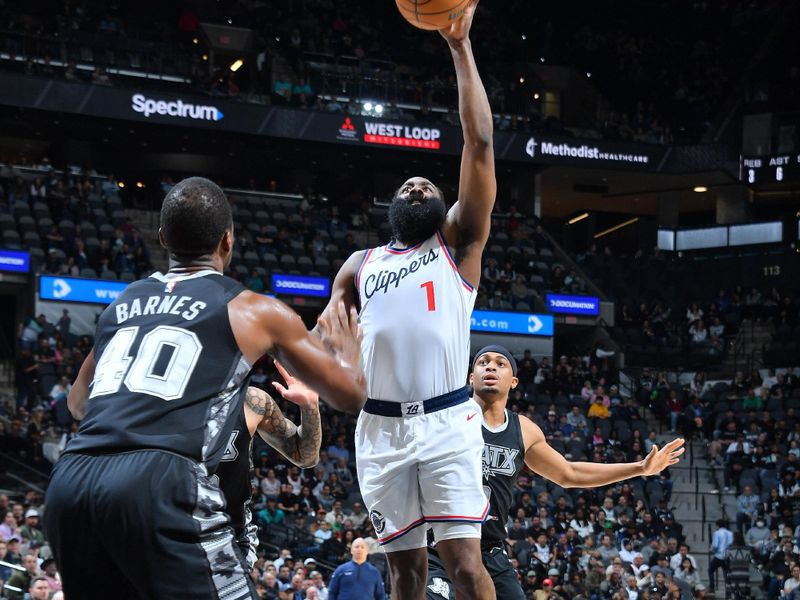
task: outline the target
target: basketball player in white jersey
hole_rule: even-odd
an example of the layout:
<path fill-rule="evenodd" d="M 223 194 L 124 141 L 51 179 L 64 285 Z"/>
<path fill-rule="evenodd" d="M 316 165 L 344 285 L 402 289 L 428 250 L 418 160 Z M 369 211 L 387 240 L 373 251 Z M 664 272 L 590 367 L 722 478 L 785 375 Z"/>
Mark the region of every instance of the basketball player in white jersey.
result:
<path fill-rule="evenodd" d="M 441 191 L 428 179 L 413 176 L 398 188 L 388 211 L 394 238 L 388 245 L 354 253 L 336 276 L 327 315 L 339 301 L 358 308 L 363 333 L 362 352 L 369 396 L 356 428 L 356 455 L 359 484 L 378 538 L 387 554 L 393 586 L 392 596 L 401 600 L 423 600 L 427 575 L 426 530 L 432 528 L 439 543 L 439 553 L 461 599 L 495 599 L 493 586 L 480 558 L 480 528 L 489 508 L 482 487 L 481 452 L 481 408 L 469 397 L 465 383 L 469 364 L 470 320 L 481 270 L 481 256 L 490 231 L 490 216 L 496 197 L 492 113 L 473 58 L 468 35 L 477 2 L 472 2 L 464 17 L 440 32 L 449 45 L 456 70 L 464 141 L 457 203 L 447 212 Z"/>

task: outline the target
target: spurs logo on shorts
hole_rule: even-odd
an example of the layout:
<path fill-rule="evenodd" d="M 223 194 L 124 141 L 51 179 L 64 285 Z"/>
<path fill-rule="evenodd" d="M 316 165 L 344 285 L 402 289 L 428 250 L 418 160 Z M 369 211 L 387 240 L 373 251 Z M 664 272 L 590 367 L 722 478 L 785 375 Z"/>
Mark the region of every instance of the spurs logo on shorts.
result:
<path fill-rule="evenodd" d="M 444 580 L 435 576 L 431 581 L 431 584 L 427 587 L 432 593 L 437 594 L 445 598 L 450 598 L 450 587 L 448 583 Z"/>
<path fill-rule="evenodd" d="M 382 534 L 385 528 L 385 519 L 380 512 L 374 510 L 370 512 L 370 516 L 371 522 L 375 530 L 378 535 Z"/>

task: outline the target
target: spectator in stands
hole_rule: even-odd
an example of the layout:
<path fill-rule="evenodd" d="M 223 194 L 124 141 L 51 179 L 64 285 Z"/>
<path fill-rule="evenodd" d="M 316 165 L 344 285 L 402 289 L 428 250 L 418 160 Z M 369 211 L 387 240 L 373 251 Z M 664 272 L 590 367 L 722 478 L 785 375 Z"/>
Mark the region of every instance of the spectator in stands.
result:
<path fill-rule="evenodd" d="M 333 459 L 339 459 L 341 458 L 348 462 L 350 457 L 350 453 L 346 446 L 346 441 L 345 436 L 341 435 L 336 437 L 336 444 L 328 447 L 327 451 L 329 456 Z"/>
<path fill-rule="evenodd" d="M 25 595 L 24 590 L 29 590 L 34 579 L 39 577 L 38 561 L 35 555 L 29 553 L 22 560 L 23 571 L 15 571 L 11 576 L 7 582 L 6 595 L 9 600 L 23 600 Z M 22 592 L 12 591 L 10 587 L 14 587 L 24 591 Z M 42 577 L 42 581 L 47 582 Z"/>
<path fill-rule="evenodd" d="M 693 568 L 697 567 L 696 559 L 689 553 L 690 549 L 689 544 L 683 543 L 679 545 L 679 550 L 677 553 L 673 554 L 669 561 L 670 568 L 675 572 L 682 568 L 682 560 L 689 560 Z"/>
<path fill-rule="evenodd" d="M 796 565 L 792 567 L 791 576 L 784 581 L 782 591 L 782 598 L 791 598 L 794 592 L 800 585 L 800 565 Z"/>
<path fill-rule="evenodd" d="M 54 591 L 50 588 L 48 579 L 41 576 L 37 576 L 31 580 L 26 597 L 31 599 L 29 600 L 48 600 L 50 597 L 50 593 Z"/>
<path fill-rule="evenodd" d="M 40 517 L 39 512 L 35 509 L 31 508 L 26 511 L 25 516 L 25 523 L 19 530 L 23 540 L 29 543 L 35 543 L 40 546 L 45 543 L 45 537 L 39 526 Z"/>
<path fill-rule="evenodd" d="M 689 333 L 692 345 L 696 347 L 702 347 L 707 345 L 709 341 L 708 338 L 708 331 L 705 326 L 705 323 L 701 320 L 696 320 L 689 329 Z"/>
<path fill-rule="evenodd" d="M 277 478 L 273 469 L 269 469 L 265 477 L 260 480 L 260 487 L 261 491 L 267 499 L 277 499 L 281 492 L 281 482 Z"/>
<path fill-rule="evenodd" d="M 686 315 L 687 323 L 690 327 L 698 322 L 702 321 L 704 313 L 702 309 L 696 303 L 692 303 L 687 310 Z"/>
<path fill-rule="evenodd" d="M 771 533 L 763 518 L 759 516 L 751 527 L 747 531 L 745 535 L 745 541 L 747 545 L 751 547 L 755 554 L 762 554 L 764 546 L 768 543 L 771 537 Z"/>
<path fill-rule="evenodd" d="M 723 577 L 727 577 L 727 552 L 729 548 L 733 543 L 733 533 L 727 528 L 728 522 L 724 519 L 719 519 L 716 524 L 717 529 L 712 536 L 711 545 L 712 556 L 709 566 L 709 586 L 708 590 L 710 594 L 714 594 L 715 588 L 717 571 L 721 568 L 723 571 Z"/>
<path fill-rule="evenodd" d="M 593 401 L 588 410 L 587 415 L 590 419 L 596 418 L 603 419 L 608 419 L 610 415 L 610 412 L 608 408 L 604 403 L 604 397 L 601 395 L 595 394 Z"/>
<path fill-rule="evenodd" d="M 50 592 L 59 592 L 62 588 L 62 584 L 60 574 L 58 573 L 56 564 L 54 558 L 50 557 L 51 558 L 44 559 L 41 565 L 41 568 L 43 572 L 43 576 L 47 581 Z"/>
<path fill-rule="evenodd" d="M 292 486 L 288 482 L 281 485 L 281 492 L 277 500 L 277 508 L 278 508 L 291 517 L 300 510 L 300 500 L 299 496 L 293 493 Z"/>
<path fill-rule="evenodd" d="M 8 547 L 4 538 L 0 538 L 0 562 L 4 562 L 8 563 L 17 564 L 16 562 L 12 562 L 13 557 L 8 555 Z M 10 567 L 0 564 L 0 581 L 6 582 L 13 571 Z"/>
<path fill-rule="evenodd" d="M 356 529 L 360 529 L 364 524 L 368 517 L 368 516 L 361 503 L 362 502 L 353 502 L 352 508 L 350 512 L 346 514 L 346 519 L 350 520 Z"/>
<path fill-rule="evenodd" d="M 13 513 L 9 511 L 4 515 L 4 519 L 0 526 L 0 538 L 6 541 L 11 540 L 14 536 L 22 540 L 21 532 Z"/>
<path fill-rule="evenodd" d="M 684 407 L 682 402 L 678 395 L 677 391 L 673 389 L 669 393 L 667 403 L 667 408 L 669 412 L 670 422 L 670 432 L 675 432 L 678 427 L 678 422 L 682 415 Z"/>
<path fill-rule="evenodd" d="M 742 532 L 745 525 L 749 526 L 758 513 L 760 506 L 760 500 L 758 496 L 753 493 L 753 488 L 749 485 L 745 485 L 743 489 L 743 493 L 737 497 L 737 512 L 736 516 L 737 530 Z"/>

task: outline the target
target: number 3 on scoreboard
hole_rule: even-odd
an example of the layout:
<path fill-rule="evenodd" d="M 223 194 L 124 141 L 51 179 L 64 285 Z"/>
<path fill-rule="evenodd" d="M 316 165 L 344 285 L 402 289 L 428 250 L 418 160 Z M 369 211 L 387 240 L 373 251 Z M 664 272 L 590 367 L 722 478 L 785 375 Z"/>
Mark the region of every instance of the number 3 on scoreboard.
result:
<path fill-rule="evenodd" d="M 421 284 L 420 285 L 421 288 L 425 288 L 427 293 L 427 297 L 428 311 L 436 311 L 435 300 L 434 286 L 433 281 L 429 281 Z"/>

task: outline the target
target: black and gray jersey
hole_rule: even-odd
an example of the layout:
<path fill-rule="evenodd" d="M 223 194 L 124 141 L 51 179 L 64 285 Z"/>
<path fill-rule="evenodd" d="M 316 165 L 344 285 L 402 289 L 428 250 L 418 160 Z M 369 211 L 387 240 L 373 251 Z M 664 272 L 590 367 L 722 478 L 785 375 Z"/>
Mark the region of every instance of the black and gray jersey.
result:
<path fill-rule="evenodd" d="M 214 473 L 223 455 L 235 423 L 235 404 L 243 402 L 240 393 L 251 367 L 240 351 L 232 330 L 228 314 L 228 304 L 244 290 L 241 284 L 212 270 L 205 270 L 186 275 L 158 273 L 129 285 L 101 315 L 97 325 L 95 344 L 95 374 L 90 389 L 86 413 L 77 434 L 67 446 L 66 453 L 116 453 L 137 450 L 162 450 L 184 456 L 205 466 L 207 474 Z"/>
<path fill-rule="evenodd" d="M 490 504 L 490 510 L 482 529 L 482 544 L 495 541 L 499 544 L 507 537 L 506 524 L 513 501 L 513 491 L 516 479 L 524 464 L 525 451 L 519 415 L 506 409 L 504 424 L 493 430 L 483 423 L 482 430 L 484 445 L 482 459 L 484 490 Z"/>

